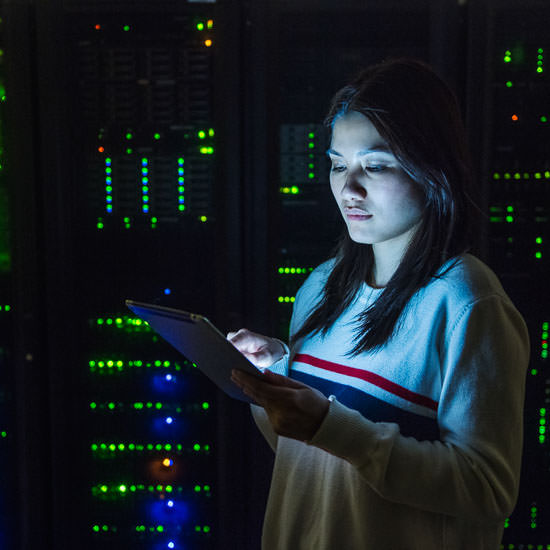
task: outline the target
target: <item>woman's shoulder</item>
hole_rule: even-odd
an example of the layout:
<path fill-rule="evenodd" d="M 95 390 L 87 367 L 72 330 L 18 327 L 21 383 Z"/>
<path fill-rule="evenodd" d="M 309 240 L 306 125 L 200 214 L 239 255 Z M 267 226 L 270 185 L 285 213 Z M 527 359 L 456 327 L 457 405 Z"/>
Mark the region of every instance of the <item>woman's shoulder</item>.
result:
<path fill-rule="evenodd" d="M 465 254 L 451 259 L 442 266 L 426 288 L 428 293 L 438 295 L 462 304 L 471 303 L 493 296 L 498 296 L 504 299 L 509 300 L 496 274 L 480 259 L 470 254 Z"/>
<path fill-rule="evenodd" d="M 335 264 L 335 259 L 331 258 L 314 268 L 310 273 L 302 285 L 299 290 L 299 294 L 303 295 L 306 294 L 310 297 L 313 295 L 319 294 L 324 287 L 327 280 Z"/>

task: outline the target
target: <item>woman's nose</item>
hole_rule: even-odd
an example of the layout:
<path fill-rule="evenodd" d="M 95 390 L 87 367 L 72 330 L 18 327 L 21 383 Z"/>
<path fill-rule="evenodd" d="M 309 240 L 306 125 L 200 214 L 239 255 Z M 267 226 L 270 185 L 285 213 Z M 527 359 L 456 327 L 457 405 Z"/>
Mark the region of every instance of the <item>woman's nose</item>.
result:
<path fill-rule="evenodd" d="M 365 187 L 361 185 L 355 172 L 349 172 L 341 192 L 342 198 L 350 200 L 351 199 L 360 200 L 365 198 L 367 193 Z"/>

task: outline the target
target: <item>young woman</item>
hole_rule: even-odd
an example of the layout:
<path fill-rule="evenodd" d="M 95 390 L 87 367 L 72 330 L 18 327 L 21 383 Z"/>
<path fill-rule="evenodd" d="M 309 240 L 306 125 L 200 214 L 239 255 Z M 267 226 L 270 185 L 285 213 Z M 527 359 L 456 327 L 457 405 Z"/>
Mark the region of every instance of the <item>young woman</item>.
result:
<path fill-rule="evenodd" d="M 315 269 L 296 295 L 290 330 L 290 350 L 278 340 L 242 329 L 227 336 L 237 348 L 265 372 L 260 380 L 235 370 L 232 379 L 259 405 L 252 408 L 257 423 L 276 455 L 262 539 L 263 550 L 498 550 L 505 518 L 512 512 L 517 496 L 522 446 L 522 416 L 529 347 L 526 325 L 491 270 L 468 252 L 473 231 L 470 194 L 471 176 L 464 131 L 454 95 L 428 66 L 413 60 L 396 60 L 369 68 L 336 94 L 326 120 L 331 131 L 331 188 L 347 229 L 335 257 Z"/>

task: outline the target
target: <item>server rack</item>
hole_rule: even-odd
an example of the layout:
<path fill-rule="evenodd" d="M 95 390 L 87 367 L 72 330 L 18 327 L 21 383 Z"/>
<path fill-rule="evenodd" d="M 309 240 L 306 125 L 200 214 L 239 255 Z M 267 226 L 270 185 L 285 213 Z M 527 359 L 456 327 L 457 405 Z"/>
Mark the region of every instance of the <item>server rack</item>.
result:
<path fill-rule="evenodd" d="M 506 290 L 526 319 L 531 337 L 531 360 L 527 375 L 524 430 L 524 455 L 519 501 L 513 514 L 505 522 L 503 549 L 550 548 L 550 522 L 548 473 L 550 466 L 547 425 L 550 400 L 550 379 L 548 371 L 548 348 L 549 296 L 547 280 L 549 272 L 548 243 L 549 212 L 548 187 L 550 180 L 550 142 L 549 111 L 550 85 L 545 58 L 550 47 L 547 30 L 550 14 L 549 6 L 543 2 L 522 3 L 489 1 L 478 4 L 471 26 L 472 35 L 483 36 L 484 49 L 476 48 L 479 58 L 478 74 L 472 85 L 484 90 L 483 96 L 477 99 L 479 119 L 475 122 L 483 137 L 480 141 L 483 152 L 478 175 L 485 189 L 485 218 L 488 229 L 485 252 L 487 261 L 500 277 Z"/>

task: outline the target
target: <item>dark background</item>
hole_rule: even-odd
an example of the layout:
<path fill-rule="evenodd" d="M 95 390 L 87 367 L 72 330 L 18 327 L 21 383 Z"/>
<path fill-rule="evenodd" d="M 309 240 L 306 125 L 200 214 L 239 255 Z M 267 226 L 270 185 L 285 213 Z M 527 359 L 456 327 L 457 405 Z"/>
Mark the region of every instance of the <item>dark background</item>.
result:
<path fill-rule="evenodd" d="M 550 151 L 549 6 L 545 1 L 470 0 L 356 1 L 221 0 L 217 2 L 112 0 L 2 1 L 0 11 L 0 549 L 243 549 L 257 550 L 273 455 L 254 428 L 247 406 L 224 397 L 186 361 L 157 338 L 124 307 L 126 297 L 204 313 L 224 332 L 243 326 L 285 339 L 294 294 L 311 269 L 327 258 L 342 228 L 330 195 L 325 154 L 327 135 L 321 123 L 333 93 L 361 68 L 390 56 L 409 55 L 429 61 L 455 90 L 461 104 L 475 162 L 481 209 L 477 254 L 495 270 L 529 325 L 532 343 L 525 412 L 525 450 L 520 499 L 506 525 L 503 549 L 550 549 L 549 445 L 546 431 L 550 386 L 547 345 L 550 314 L 548 292 Z"/>

